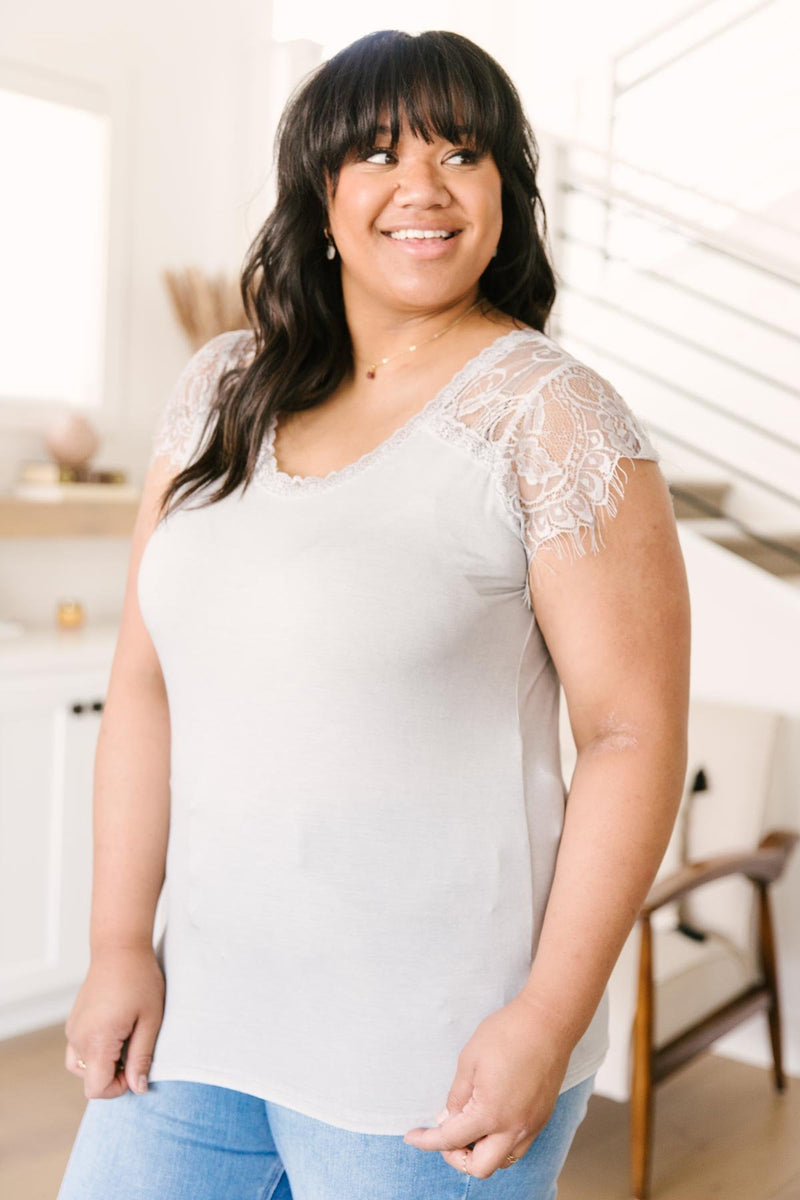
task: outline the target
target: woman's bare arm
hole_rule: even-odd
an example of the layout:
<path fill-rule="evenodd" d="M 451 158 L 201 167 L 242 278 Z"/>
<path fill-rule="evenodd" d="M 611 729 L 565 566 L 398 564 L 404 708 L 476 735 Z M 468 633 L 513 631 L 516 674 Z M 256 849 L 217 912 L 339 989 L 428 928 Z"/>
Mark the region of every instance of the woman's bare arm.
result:
<path fill-rule="evenodd" d="M 536 617 L 563 685 L 578 757 L 567 800 L 564 827 L 537 953 L 524 992 L 570 1049 L 585 1032 L 666 851 L 684 788 L 687 760 L 690 642 L 690 607 L 688 586 L 669 489 L 657 465 L 649 460 L 621 460 L 627 474 L 624 499 L 612 521 L 600 516 L 604 548 L 567 563 L 542 546 L 539 552 L 554 571 L 537 571 L 531 589 Z"/>
<path fill-rule="evenodd" d="M 157 456 L 147 474 L 134 530 L 122 615 L 95 756 L 93 885 L 90 930 L 91 965 L 65 1024 L 67 1070 L 83 1079 L 85 1097 L 111 1099 L 129 1090 L 144 1092 L 164 1009 L 165 982 L 152 942 L 155 911 L 165 872 L 170 805 L 170 729 L 166 689 L 157 654 L 142 619 L 138 604 L 137 584 L 141 555 L 157 522 L 159 500 L 174 468 L 165 454 Z"/>
<path fill-rule="evenodd" d="M 93 816 L 94 836 L 93 884 L 90 941 L 92 955 L 108 948 L 151 947 L 155 911 L 164 876 L 169 820 L 170 729 L 166 690 L 158 657 L 141 615 L 137 595 L 138 570 L 143 550 L 156 524 L 158 500 L 175 469 L 165 454 L 155 458 L 146 476 L 134 531 L 122 615 L 95 755 Z"/>
<path fill-rule="evenodd" d="M 403 1140 L 423 1150 L 439 1150 L 451 1166 L 465 1170 L 464 1154 L 471 1154 L 469 1173 L 481 1179 L 508 1163 L 509 1152 L 521 1158 L 552 1115 L 573 1049 L 589 1025 L 667 847 L 683 789 L 687 756 L 690 628 L 688 587 L 668 486 L 654 461 L 621 459 L 628 476 L 625 495 L 611 521 L 602 509 L 599 522 L 602 541 L 599 554 L 559 558 L 552 545 L 541 544 L 531 566 L 531 594 L 536 617 L 563 685 L 578 755 L 541 933 L 528 980 L 511 1001 L 485 1018 L 462 1048 L 445 1106 L 434 1127 L 409 1129 Z"/>

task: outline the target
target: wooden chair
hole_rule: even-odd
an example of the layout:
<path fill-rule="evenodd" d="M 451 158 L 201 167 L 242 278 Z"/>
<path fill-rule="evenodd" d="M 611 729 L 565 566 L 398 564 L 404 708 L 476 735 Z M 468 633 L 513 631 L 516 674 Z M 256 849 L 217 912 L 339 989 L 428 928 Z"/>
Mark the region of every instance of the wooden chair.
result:
<path fill-rule="evenodd" d="M 688 864 L 673 875 L 654 884 L 638 919 L 640 939 L 637 1009 L 634 1023 L 631 1110 L 631 1189 L 636 1200 L 647 1200 L 650 1194 L 649 1181 L 652 1152 L 654 1087 L 722 1036 L 757 1012 L 765 1011 L 768 1019 L 776 1090 L 785 1091 L 786 1081 L 782 1064 L 782 1046 L 775 942 L 768 887 L 781 876 L 799 835 L 795 831 L 775 830 L 763 837 L 755 850 L 723 854 Z M 717 1007 L 662 1045 L 656 1045 L 654 1036 L 655 985 L 654 981 L 652 915 L 659 910 L 715 880 L 740 876 L 753 883 L 758 904 L 759 926 L 757 938 L 758 976 Z M 700 933 L 691 927 L 690 938 Z"/>
<path fill-rule="evenodd" d="M 760 1011 L 766 1014 L 772 1051 L 774 1084 L 778 1092 L 787 1088 L 782 1061 L 777 957 L 768 886 L 781 877 L 800 834 L 790 829 L 766 830 L 772 767 L 781 714 L 758 709 L 694 700 L 690 704 L 687 786 L 669 846 L 654 883 L 609 981 L 609 1050 L 595 1080 L 595 1093 L 630 1103 L 631 1139 L 631 1195 L 638 1200 L 649 1199 L 654 1127 L 654 1093 L 657 1085 L 725 1034 Z M 575 756 L 562 696 L 562 767 Z"/>

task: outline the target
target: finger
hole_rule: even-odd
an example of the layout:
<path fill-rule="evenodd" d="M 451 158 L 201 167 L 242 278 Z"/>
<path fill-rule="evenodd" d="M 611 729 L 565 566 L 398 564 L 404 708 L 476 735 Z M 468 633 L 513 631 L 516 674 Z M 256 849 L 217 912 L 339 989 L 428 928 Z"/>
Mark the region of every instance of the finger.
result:
<path fill-rule="evenodd" d="M 80 1056 L 72 1043 L 68 1042 L 66 1047 L 65 1056 L 65 1068 L 72 1073 L 82 1078 L 85 1071 L 85 1066 L 80 1068 L 79 1063 Z"/>
<path fill-rule="evenodd" d="M 407 1132 L 404 1136 L 404 1141 L 421 1149 L 447 1151 L 465 1148 L 471 1143 L 494 1131 L 487 1127 L 486 1119 L 473 1112 L 464 1111 L 449 1116 L 438 1126 L 431 1128 L 418 1127 Z"/>
<path fill-rule="evenodd" d="M 125 1068 L 125 1075 L 128 1087 L 134 1092 L 142 1093 L 147 1091 L 149 1074 L 158 1028 L 157 1024 L 140 1018 L 136 1024 L 130 1037 Z"/>
<path fill-rule="evenodd" d="M 509 1155 L 516 1160 L 522 1157 L 534 1140 L 529 1137 L 520 1141 L 519 1135 L 509 1131 L 499 1131 L 486 1137 L 477 1142 L 468 1162 L 469 1171 L 475 1178 L 488 1179 L 497 1169 L 507 1169 L 515 1163 L 509 1161 Z"/>
<path fill-rule="evenodd" d="M 451 1151 L 442 1151 L 442 1158 L 452 1167 L 460 1172 L 470 1175 L 473 1173 L 472 1162 L 472 1152 L 470 1147 L 464 1147 Z"/>
<path fill-rule="evenodd" d="M 110 1098 L 121 1094 L 128 1088 L 123 1078 L 119 1078 L 123 1068 L 117 1069 L 110 1089 L 106 1089 L 101 1093 L 89 1092 L 90 1085 L 86 1082 L 89 1075 L 89 1063 L 91 1051 L 85 1051 L 86 1057 L 79 1054 L 77 1049 L 72 1043 L 68 1043 L 65 1054 L 65 1068 L 81 1079 L 84 1084 L 84 1091 L 87 1098 L 99 1095 Z"/>
<path fill-rule="evenodd" d="M 119 1063 L 120 1051 L 118 1044 L 94 1045 L 89 1047 L 82 1056 L 86 1064 L 86 1070 L 81 1072 L 84 1077 L 84 1091 L 86 1098 L 115 1098 L 128 1090 L 124 1072 Z"/>
<path fill-rule="evenodd" d="M 96 1074 L 91 1075 L 87 1065 L 87 1071 L 83 1074 L 88 1077 L 84 1089 L 87 1099 L 92 1098 L 110 1099 L 120 1096 L 128 1090 L 124 1067 L 116 1063 L 110 1069 L 102 1064 Z"/>

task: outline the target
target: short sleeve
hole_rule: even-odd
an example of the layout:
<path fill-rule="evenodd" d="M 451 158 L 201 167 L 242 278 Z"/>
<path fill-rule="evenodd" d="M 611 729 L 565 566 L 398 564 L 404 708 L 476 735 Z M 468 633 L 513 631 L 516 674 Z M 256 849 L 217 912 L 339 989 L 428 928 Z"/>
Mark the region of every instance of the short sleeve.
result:
<path fill-rule="evenodd" d="M 196 455 L 206 420 L 219 378 L 232 363 L 234 351 L 250 336 L 248 331 L 225 331 L 212 338 L 193 354 L 184 367 L 163 405 L 151 443 L 151 463 L 157 456 L 166 454 L 177 469 L 183 469 Z"/>
<path fill-rule="evenodd" d="M 542 545 L 552 546 L 560 558 L 566 553 L 571 560 L 588 552 L 597 553 L 603 545 L 601 522 L 615 515 L 628 477 L 620 463 L 621 458 L 661 461 L 645 427 L 609 381 L 578 360 L 569 358 L 527 397 L 520 397 L 513 420 L 509 423 L 504 440 L 507 485 L 518 519 L 530 567 Z"/>

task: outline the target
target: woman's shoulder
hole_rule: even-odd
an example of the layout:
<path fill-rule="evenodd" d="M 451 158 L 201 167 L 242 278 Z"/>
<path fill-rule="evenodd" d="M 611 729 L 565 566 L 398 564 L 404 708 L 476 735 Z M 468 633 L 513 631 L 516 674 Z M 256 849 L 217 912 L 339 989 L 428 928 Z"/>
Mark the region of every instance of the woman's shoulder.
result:
<path fill-rule="evenodd" d="M 517 322 L 500 333 L 490 349 L 498 351 L 491 366 L 499 366 L 505 374 L 505 391 L 509 399 L 531 400 L 550 382 L 559 377 L 565 381 L 578 376 L 593 377 L 598 384 L 603 378 L 553 336 L 532 326 Z"/>
<path fill-rule="evenodd" d="M 522 450 L 534 442 L 547 451 L 551 462 L 563 461 L 580 444 L 588 452 L 592 447 L 635 457 L 659 458 L 643 420 L 608 378 L 547 333 L 526 326 L 501 338 L 498 348 L 501 352 L 489 366 L 487 395 L 500 439 L 507 447 Z"/>
<path fill-rule="evenodd" d="M 505 399 L 512 408 L 515 401 L 522 407 L 531 403 L 549 381 L 560 375 L 568 377 L 571 367 L 583 365 L 549 334 L 523 322 L 510 320 L 497 326 L 497 335 L 476 358 L 478 387 L 483 389 L 486 394 L 495 394 Z"/>
<path fill-rule="evenodd" d="M 202 401 L 207 400 L 211 385 L 215 383 L 223 372 L 250 349 L 255 339 L 251 329 L 236 329 L 222 332 L 211 337 L 192 354 L 185 364 L 172 391 L 171 398 L 173 404 L 196 409 L 202 406 Z"/>
<path fill-rule="evenodd" d="M 602 547 L 602 521 L 616 513 L 626 482 L 625 459 L 649 459 L 658 464 L 661 458 L 642 419 L 607 377 L 546 333 L 527 326 L 493 344 L 483 366 L 460 393 L 454 426 L 467 425 L 472 431 L 468 444 L 479 448 L 482 457 L 499 476 L 500 491 L 515 520 L 530 562 L 537 556 L 545 543 L 573 558 Z"/>
<path fill-rule="evenodd" d="M 165 398 L 151 445 L 151 456 L 169 453 L 174 461 L 184 464 L 206 418 L 221 375 L 224 371 L 237 364 L 253 345 L 254 335 L 251 329 L 223 331 L 210 338 L 189 357 Z"/>
<path fill-rule="evenodd" d="M 251 328 L 224 331 L 212 337 L 193 355 L 189 365 L 194 362 L 199 370 L 205 371 L 215 368 L 225 368 L 229 361 L 249 352 L 255 344 L 255 335 Z"/>
<path fill-rule="evenodd" d="M 216 383 L 223 372 L 234 364 L 250 350 L 254 342 L 253 332 L 249 329 L 236 329 L 222 332 L 210 338 L 192 354 L 182 370 L 173 392 L 173 398 L 184 404 L 193 398 L 195 403 L 189 407 L 202 407 L 202 401 L 207 400 L 213 388 L 209 386 Z"/>

